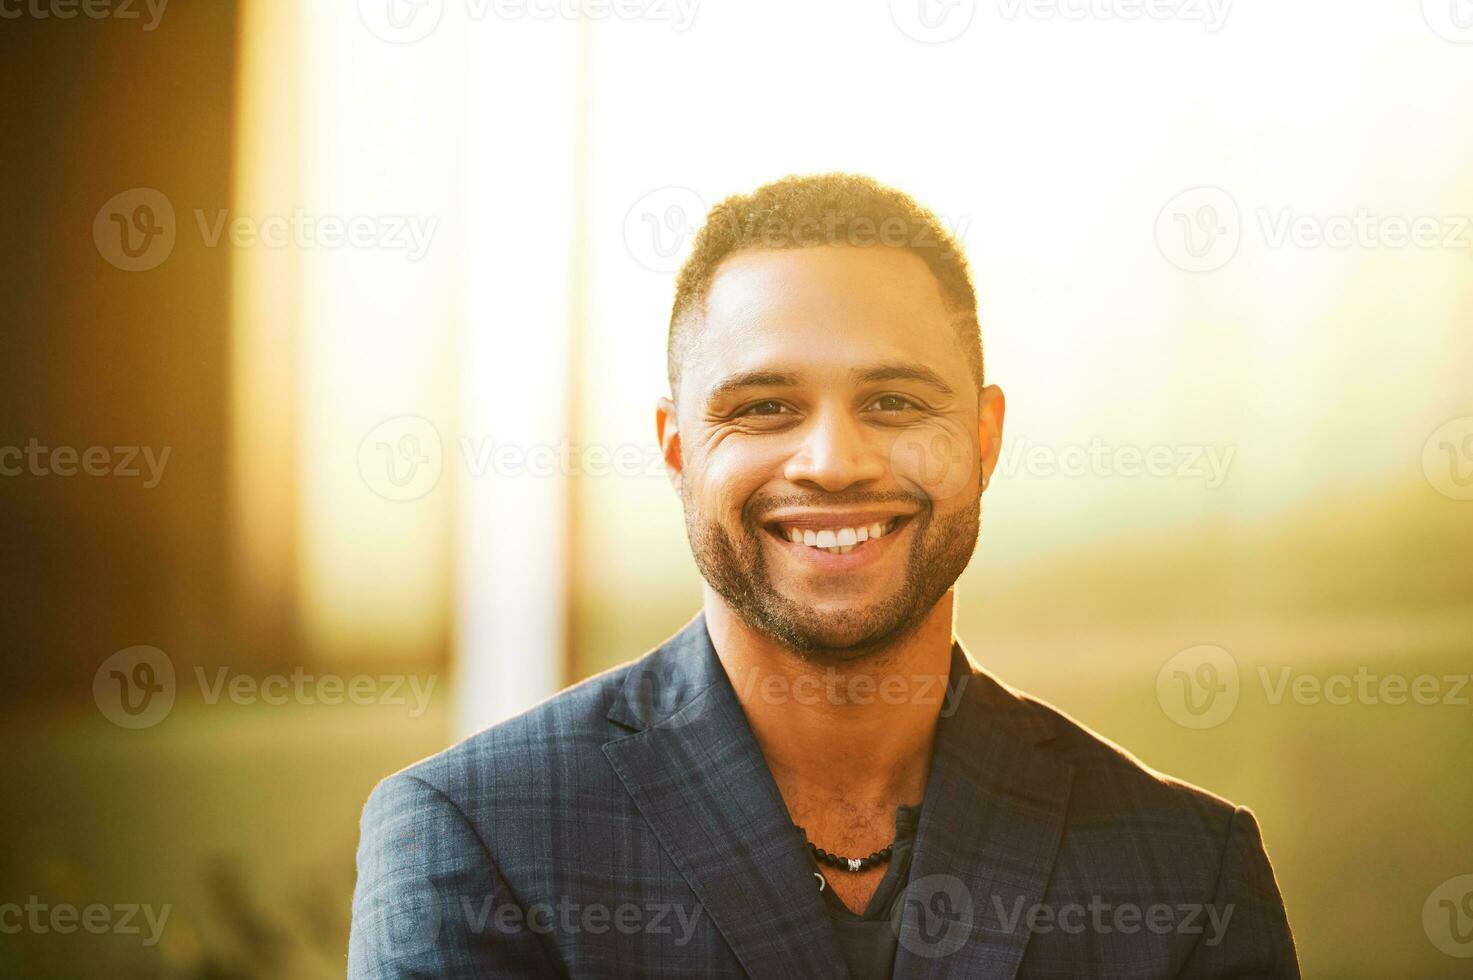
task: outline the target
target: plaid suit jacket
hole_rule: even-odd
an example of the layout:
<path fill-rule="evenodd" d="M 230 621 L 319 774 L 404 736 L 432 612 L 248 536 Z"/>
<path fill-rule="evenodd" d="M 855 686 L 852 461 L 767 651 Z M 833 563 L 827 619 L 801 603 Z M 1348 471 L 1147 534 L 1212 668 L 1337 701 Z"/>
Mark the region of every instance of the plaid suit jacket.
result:
<path fill-rule="evenodd" d="M 604 673 L 379 783 L 363 812 L 348 964 L 353 978 L 564 976 L 593 977 L 843 977 L 845 969 L 805 852 L 700 615 L 670 640 L 635 662 Z M 1252 813 L 1201 790 L 1161 776 L 1051 707 L 1017 693 L 976 669 L 956 643 L 918 830 L 911 878 L 893 924 L 899 936 L 895 977 L 1298 977 L 1296 953 L 1277 884 Z"/>

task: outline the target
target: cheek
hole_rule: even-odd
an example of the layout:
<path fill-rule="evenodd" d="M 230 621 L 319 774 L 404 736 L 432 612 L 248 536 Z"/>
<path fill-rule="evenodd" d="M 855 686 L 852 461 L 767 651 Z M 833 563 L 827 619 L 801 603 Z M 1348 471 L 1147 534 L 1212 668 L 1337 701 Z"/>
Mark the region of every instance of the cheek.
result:
<path fill-rule="evenodd" d="M 703 459 L 698 488 L 702 511 L 714 517 L 737 517 L 753 495 L 772 480 L 774 473 L 780 473 L 781 454 L 772 446 L 758 446 L 751 442 L 728 439 Z"/>
<path fill-rule="evenodd" d="M 897 436 L 890 450 L 892 472 L 898 484 L 923 493 L 939 512 L 965 504 L 976 490 L 980 476 L 980 448 L 962 425 L 940 420 L 933 423 L 908 429 Z"/>

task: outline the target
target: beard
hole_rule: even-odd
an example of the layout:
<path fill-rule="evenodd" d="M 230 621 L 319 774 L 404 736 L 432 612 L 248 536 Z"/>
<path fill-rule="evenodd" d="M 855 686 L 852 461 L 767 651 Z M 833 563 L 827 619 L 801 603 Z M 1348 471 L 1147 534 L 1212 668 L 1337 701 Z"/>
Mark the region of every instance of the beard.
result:
<path fill-rule="evenodd" d="M 880 654 L 914 632 L 967 566 L 975 550 L 980 527 L 981 495 L 979 486 L 970 502 L 956 511 L 938 519 L 930 499 L 898 494 L 867 494 L 825 498 L 827 504 L 891 503 L 903 496 L 906 503 L 923 505 L 909 522 L 914 528 L 902 585 L 894 594 L 860 608 L 825 613 L 795 601 L 776 588 L 759 535 L 768 534 L 751 515 L 772 510 L 775 506 L 813 504 L 812 498 L 753 498 L 743 509 L 739 533 L 733 534 L 718 521 L 706 519 L 682 491 L 687 533 L 696 564 L 704 579 L 749 626 L 806 659 L 826 665 L 845 664 Z"/>

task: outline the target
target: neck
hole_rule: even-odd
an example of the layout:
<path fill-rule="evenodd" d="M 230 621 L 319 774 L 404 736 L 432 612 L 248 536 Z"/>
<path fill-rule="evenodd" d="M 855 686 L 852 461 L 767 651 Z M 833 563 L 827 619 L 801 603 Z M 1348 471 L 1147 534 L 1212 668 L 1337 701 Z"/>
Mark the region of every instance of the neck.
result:
<path fill-rule="evenodd" d="M 892 806 L 899 802 L 917 803 L 923 796 L 937 720 L 945 700 L 951 658 L 954 592 L 948 590 L 913 633 L 887 648 L 851 661 L 820 662 L 800 655 L 750 627 L 708 585 L 704 604 L 707 629 L 775 779 L 787 798 L 796 793 L 808 799 L 842 801 L 850 805 Z"/>

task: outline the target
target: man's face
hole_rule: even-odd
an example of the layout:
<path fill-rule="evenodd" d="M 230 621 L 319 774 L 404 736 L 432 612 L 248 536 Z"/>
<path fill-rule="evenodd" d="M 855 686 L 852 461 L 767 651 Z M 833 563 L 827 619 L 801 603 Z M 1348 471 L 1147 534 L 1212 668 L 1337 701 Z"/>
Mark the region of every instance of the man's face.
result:
<path fill-rule="evenodd" d="M 963 571 L 975 548 L 980 514 L 981 473 L 995 461 L 1002 420 L 1002 397 L 994 387 L 979 393 L 936 280 L 919 256 L 891 247 L 820 246 L 785 250 L 753 249 L 730 256 L 719 266 L 708 296 L 705 320 L 683 366 L 675 425 L 668 401 L 660 407 L 661 438 L 675 471 L 695 560 L 706 581 L 749 625 L 811 659 L 848 661 L 885 648 L 913 630 Z"/>

